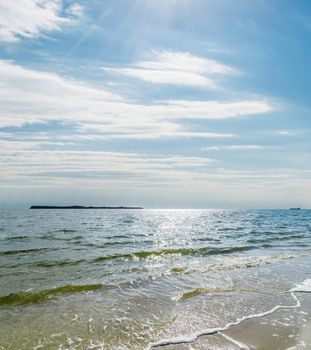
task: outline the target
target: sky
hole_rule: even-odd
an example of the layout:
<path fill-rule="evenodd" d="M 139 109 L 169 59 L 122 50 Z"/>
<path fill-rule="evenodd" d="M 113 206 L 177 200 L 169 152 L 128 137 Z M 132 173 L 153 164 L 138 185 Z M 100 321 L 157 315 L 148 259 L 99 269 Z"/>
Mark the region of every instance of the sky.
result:
<path fill-rule="evenodd" d="M 311 207 L 311 68 L 311 4 L 308 0 L 82 0 L 0 0 L 0 208 L 21 208 L 33 205 L 137 205 L 149 208 L 266 208 Z"/>

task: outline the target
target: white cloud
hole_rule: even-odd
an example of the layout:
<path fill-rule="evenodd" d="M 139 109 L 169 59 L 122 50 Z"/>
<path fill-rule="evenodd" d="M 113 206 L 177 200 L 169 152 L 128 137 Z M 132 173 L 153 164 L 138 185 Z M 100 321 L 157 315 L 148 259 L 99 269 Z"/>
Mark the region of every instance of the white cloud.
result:
<path fill-rule="evenodd" d="M 202 148 L 203 151 L 217 151 L 221 150 L 222 146 L 210 146 Z"/>
<path fill-rule="evenodd" d="M 287 131 L 283 130 L 285 131 L 278 131 L 277 133 L 278 135 L 287 136 L 295 136 L 297 135 L 296 132 L 291 131 Z"/>
<path fill-rule="evenodd" d="M 205 147 L 201 150 L 209 151 L 213 151 L 228 150 L 256 150 L 261 149 L 264 147 L 260 145 L 224 145 L 222 146 L 211 146 Z"/>
<path fill-rule="evenodd" d="M 251 150 L 264 148 L 262 146 L 258 145 L 232 145 L 227 147 L 229 148 L 227 149 L 240 150 Z"/>
<path fill-rule="evenodd" d="M 9 154 L 7 153 L 18 151 L 27 151 L 35 149 L 39 149 L 41 143 L 31 141 L 27 141 L 7 140 L 1 140 L 0 138 L 0 150 L 1 150 L 0 154 L 3 158 L 4 156 L 3 152 L 4 153 Z"/>
<path fill-rule="evenodd" d="M 115 125 L 107 124 L 97 124 L 81 123 L 78 130 L 86 135 L 81 133 L 73 136 L 74 139 L 83 140 L 98 140 L 121 139 L 148 139 L 171 138 L 230 138 L 236 135 L 228 133 L 204 132 L 198 132 L 184 131 L 178 124 L 166 122 L 154 123 L 146 123 L 144 122 L 137 125 L 128 125 L 120 123 Z"/>
<path fill-rule="evenodd" d="M 0 61 L 0 126 L 21 126 L 27 123 L 42 123 L 54 121 L 63 122 L 78 127 L 78 130 L 96 129 L 104 138 L 143 138 L 176 137 L 232 137 L 230 133 L 220 133 L 207 130 L 194 131 L 183 125 L 182 119 L 219 119 L 243 117 L 269 112 L 272 108 L 268 102 L 263 100 L 223 101 L 202 101 L 174 100 L 160 101 L 150 104 L 135 103 L 126 99 L 121 96 L 102 89 L 98 89 L 81 82 L 54 74 L 27 69 L 8 61 Z"/>
<path fill-rule="evenodd" d="M 72 3 L 66 10 L 66 14 L 67 13 L 70 15 L 77 17 L 82 17 L 84 13 L 84 9 L 83 8 L 80 4 L 76 3 Z"/>
<path fill-rule="evenodd" d="M 233 68 L 214 60 L 198 57 L 186 52 L 174 52 L 162 51 L 160 52 L 154 51 L 151 60 L 141 61 L 135 64 L 131 67 L 123 68 L 111 68 L 103 67 L 102 69 L 107 72 L 114 73 L 133 78 L 141 79 L 141 80 L 157 84 L 166 84 L 192 86 L 215 88 L 217 87 L 216 75 L 230 75 L 235 74 L 239 71 Z"/>
<path fill-rule="evenodd" d="M 102 68 L 107 72 L 120 74 L 124 76 L 140 79 L 149 82 L 156 84 L 184 85 L 193 86 L 199 86 L 204 87 L 215 88 L 215 84 L 213 80 L 201 75 L 197 73 L 189 72 L 185 71 L 169 70 L 155 70 L 128 68 Z"/>
<path fill-rule="evenodd" d="M 71 15 L 77 15 L 77 11 L 81 15 L 82 8 L 78 5 L 72 4 L 70 8 L 70 17 L 61 16 L 62 6 L 62 2 L 59 0 L 13 0 L 0 0 L 0 41 L 9 42 L 17 42 L 21 37 L 32 38 L 40 36 L 42 32 L 60 30 L 60 27 L 65 24 L 69 24 L 72 20 Z"/>
<path fill-rule="evenodd" d="M 14 182 L 18 179 L 24 179 L 47 182 L 57 184 L 60 180 L 65 184 L 67 179 L 76 183 L 87 179 L 94 182 L 101 178 L 101 183 L 106 182 L 114 182 L 133 183 L 137 181 L 148 183 L 157 182 L 172 182 L 177 179 L 180 180 L 191 179 L 194 175 L 207 169 L 213 160 L 206 157 L 178 156 L 167 156 L 161 155 L 149 156 L 144 154 L 113 152 L 85 151 L 56 151 L 38 150 L 35 143 L 26 143 L 26 149 L 21 142 L 16 143 L 12 140 L 11 145 L 7 145 L 10 142 L 0 143 L 0 155 L 3 166 L 3 170 L 0 177 L 4 181 Z"/>
<path fill-rule="evenodd" d="M 252 115 L 256 115 L 269 112 L 272 110 L 272 106 L 266 101 L 262 100 L 227 101 L 201 101 L 173 100 L 163 102 L 166 103 L 159 107 L 160 111 L 165 108 L 168 118 L 185 119 L 224 119 L 242 117 Z"/>
<path fill-rule="evenodd" d="M 37 141 L 20 141 L 16 140 L 16 135 L 2 132 L 0 136 L 6 139 L 0 142 L 1 173 L 0 190 L 3 196 L 16 192 L 19 199 L 21 195 L 21 190 L 27 188 L 29 198 L 33 198 L 34 189 L 49 189 L 46 197 L 50 201 L 56 191 L 54 200 L 58 201 L 60 191 L 72 191 L 70 198 L 82 190 L 89 194 L 92 190 L 100 196 L 99 201 L 110 192 L 113 199 L 117 195 L 121 203 L 131 202 L 135 198 L 138 202 L 145 200 L 146 193 L 153 198 L 160 196 L 158 206 L 163 204 L 163 195 L 180 200 L 184 198 L 179 206 L 191 206 L 188 199 L 195 197 L 194 203 L 200 202 L 204 205 L 211 205 L 212 197 L 226 202 L 228 198 L 239 198 L 241 202 L 253 196 L 257 199 L 261 195 L 263 200 L 275 193 L 298 193 L 297 198 L 310 190 L 310 169 L 285 168 L 273 169 L 262 166 L 258 169 L 220 168 L 218 159 L 212 159 L 202 156 L 150 154 L 145 153 L 74 150 L 67 148 L 48 150 L 40 148 L 43 143 L 48 143 L 45 133 L 36 133 Z M 25 140 L 27 135 L 26 131 L 22 133 Z M 80 200 L 85 201 L 83 195 Z M 140 192 L 141 197 L 137 196 Z"/>
<path fill-rule="evenodd" d="M 215 162 L 211 159 L 206 157 L 173 155 L 169 156 L 119 152 L 79 151 L 62 150 L 58 151 L 39 150 L 35 143 L 27 144 L 26 152 L 23 143 L 11 141 L 11 145 L 0 143 L 0 155 L 2 167 L 1 174 L 0 188 L 16 187 L 21 186 L 27 181 L 27 188 L 45 186 L 61 188 L 72 187 L 76 190 L 79 185 L 89 189 L 94 188 L 105 190 L 112 189 L 117 192 L 122 188 L 131 188 L 137 190 L 146 188 L 155 190 L 159 186 L 169 186 L 167 190 L 171 191 L 175 188 L 192 193 L 197 190 L 198 195 L 215 187 L 222 190 L 222 196 L 229 191 L 236 189 L 240 193 L 241 188 L 265 190 L 266 195 L 271 189 L 282 188 L 286 182 L 287 187 L 292 185 L 297 187 L 310 186 L 310 169 L 277 169 L 265 168 L 248 170 L 215 168 Z"/>

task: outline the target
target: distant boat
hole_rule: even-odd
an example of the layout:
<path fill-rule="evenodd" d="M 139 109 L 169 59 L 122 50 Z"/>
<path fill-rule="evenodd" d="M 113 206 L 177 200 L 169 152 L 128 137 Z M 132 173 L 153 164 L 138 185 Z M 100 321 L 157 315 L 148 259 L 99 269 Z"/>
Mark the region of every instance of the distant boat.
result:
<path fill-rule="evenodd" d="M 289 209 L 292 210 L 301 210 L 301 208 L 299 207 L 293 208 L 295 207 Z"/>

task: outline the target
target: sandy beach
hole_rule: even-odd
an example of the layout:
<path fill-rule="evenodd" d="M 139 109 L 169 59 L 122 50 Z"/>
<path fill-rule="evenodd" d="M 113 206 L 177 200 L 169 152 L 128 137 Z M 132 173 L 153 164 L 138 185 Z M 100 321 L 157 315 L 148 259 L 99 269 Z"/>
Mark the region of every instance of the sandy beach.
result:
<path fill-rule="evenodd" d="M 156 349 L 175 350 L 211 350 L 215 349 L 220 350 L 250 350 L 254 349 L 259 350 L 294 350 L 311 349 L 311 294 L 298 292 L 296 294 L 302 305 L 296 308 L 281 309 L 262 317 L 250 319 L 243 321 L 237 325 L 231 327 L 227 330 L 206 336 L 199 337 L 195 342 L 159 347 Z"/>
<path fill-rule="evenodd" d="M 250 349 L 268 350 L 285 349 L 311 349 L 311 294 L 297 293 L 297 296 L 301 302 L 301 307 L 294 309 L 285 309 L 279 310 L 263 318 L 250 320 L 243 322 L 238 326 L 234 327 L 226 332 L 223 333 L 246 345 Z"/>

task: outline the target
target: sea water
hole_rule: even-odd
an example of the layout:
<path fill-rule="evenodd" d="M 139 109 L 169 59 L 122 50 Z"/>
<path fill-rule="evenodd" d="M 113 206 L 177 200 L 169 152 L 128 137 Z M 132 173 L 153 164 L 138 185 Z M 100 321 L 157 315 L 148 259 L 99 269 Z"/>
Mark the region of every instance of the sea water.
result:
<path fill-rule="evenodd" d="M 270 210 L 0 210 L 0 349 L 10 350 L 23 349 L 147 349 L 170 340 L 189 340 L 214 329 L 220 329 L 252 315 L 260 315 L 280 306 L 295 306 L 297 302 L 292 295 L 296 285 L 305 286 L 310 285 L 311 239 L 311 210 Z"/>

